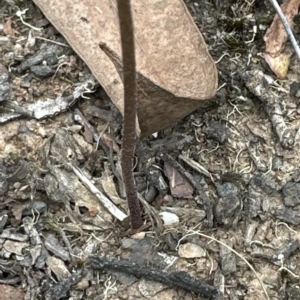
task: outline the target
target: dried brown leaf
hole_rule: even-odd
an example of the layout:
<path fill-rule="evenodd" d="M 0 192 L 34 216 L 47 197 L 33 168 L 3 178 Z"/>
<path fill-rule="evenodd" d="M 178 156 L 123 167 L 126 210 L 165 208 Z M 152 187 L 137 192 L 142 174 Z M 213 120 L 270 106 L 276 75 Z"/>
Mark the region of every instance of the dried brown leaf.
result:
<path fill-rule="evenodd" d="M 25 203 L 27 204 L 17 204 L 12 206 L 12 209 L 11 209 L 14 216 L 16 220 L 20 221 L 22 218 L 22 214 L 23 210 L 29 206 L 29 203 Z"/>
<path fill-rule="evenodd" d="M 166 162 L 165 161 L 164 168 L 164 172 L 166 176 L 167 176 L 169 180 L 171 193 L 174 197 L 183 198 L 192 198 L 193 190 L 193 189 L 186 179 L 183 177 L 181 175 L 172 165 Z"/>
<path fill-rule="evenodd" d="M 280 18 L 277 13 L 274 18 L 273 23 L 267 31 L 264 37 L 264 41 L 266 42 L 266 52 L 270 54 L 270 55 L 274 57 L 279 55 L 283 49 L 288 36 Z M 292 30 L 294 26 L 293 19 L 298 13 L 298 11 L 300 4 L 300 0 L 286 0 L 281 6 L 282 11 L 286 18 Z"/>
<path fill-rule="evenodd" d="M 3 27 L 3 31 L 6 35 L 11 36 L 15 36 L 16 31 L 12 28 L 12 17 L 9 17 L 5 23 Z"/>
<path fill-rule="evenodd" d="M 289 66 L 291 54 L 287 51 L 284 50 L 285 46 L 288 36 L 281 20 L 276 13 L 272 24 L 265 34 L 264 39 L 266 43 L 266 52 L 264 56 L 266 61 L 274 73 L 281 79 L 285 78 Z M 292 30 L 294 26 L 293 19 L 298 12 L 300 5 L 300 0 L 286 0 L 281 6 L 282 11 L 286 18 Z"/>
<path fill-rule="evenodd" d="M 151 85 L 151 90 L 145 92 L 144 87 L 140 87 L 138 118 L 142 133 L 146 135 L 171 125 L 202 105 L 200 100 L 212 98 L 216 92 L 217 84 L 217 71 L 214 63 L 209 54 L 204 40 L 182 0 L 168 0 L 159 2 L 148 0 L 132 0 L 132 8 L 135 30 L 137 72 L 143 76 Z M 116 0 L 54 0 L 50 2 L 46 0 L 34 0 L 50 21 L 65 37 L 74 49 L 87 64 L 119 110 L 123 113 L 123 85 L 115 66 L 108 56 L 100 49 L 99 44 L 104 43 L 121 59 L 121 49 L 117 15 Z M 64 18 L 60 17 L 63 12 Z"/>
<path fill-rule="evenodd" d="M 266 61 L 272 70 L 276 75 L 278 78 L 283 79 L 286 77 L 288 69 L 290 62 L 290 58 L 291 54 L 285 53 L 286 52 L 282 53 L 281 53 L 277 56 L 273 57 L 267 53 L 266 52 L 264 56 Z"/>

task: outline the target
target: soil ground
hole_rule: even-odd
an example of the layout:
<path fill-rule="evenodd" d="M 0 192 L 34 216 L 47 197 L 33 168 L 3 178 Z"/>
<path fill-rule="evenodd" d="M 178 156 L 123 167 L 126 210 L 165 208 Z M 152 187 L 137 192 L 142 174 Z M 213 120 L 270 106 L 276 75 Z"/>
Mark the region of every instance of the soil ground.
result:
<path fill-rule="evenodd" d="M 186 290 L 150 280 L 177 271 L 185 271 L 191 276 L 216 288 L 218 292 L 216 299 L 300 299 L 299 277 L 300 273 L 299 244 L 300 204 L 299 147 L 300 109 L 300 78 L 299 61 L 292 55 L 287 78 L 278 81 L 265 62 L 263 37 L 274 16 L 274 10 L 268 1 L 248 1 L 186 0 L 187 4 L 196 23 L 203 35 L 219 71 L 219 89 L 209 109 L 196 111 L 172 127 L 140 141 L 137 148 L 135 173 L 138 190 L 149 204 L 146 210 L 150 227 L 134 235 L 128 233 L 128 223 L 122 224 L 116 220 L 100 205 L 96 196 L 87 189 L 64 160 L 74 162 L 86 177 L 121 209 L 126 212 L 122 181 L 118 179 L 122 118 L 100 86 L 92 82 L 77 101 L 67 101 L 81 85 L 92 77 L 88 68 L 70 47 L 63 47 L 48 41 L 67 43 L 31 1 L 5 1 L 0 3 L 0 63 L 8 69 L 9 98 L 2 102 L 0 108 L 0 299 L 207 299 Z M 67 105 L 59 111 L 52 110 L 44 119 L 33 118 L 28 110 L 41 99 L 56 99 L 60 95 Z M 97 272 L 96 261 L 87 263 L 89 255 L 99 255 L 111 259 L 117 259 L 125 265 L 114 269 L 112 265 Z M 25 22 L 44 29 L 33 36 L 28 28 L 15 13 L 27 9 Z M 179 220 L 171 225 L 161 225 L 157 213 L 163 213 Z M 294 33 L 300 41 L 300 18 L 296 17 Z M 187 280 L 187 289 L 193 285 L 183 274 L 180 281 Z M 261 95 L 255 93 L 255 87 L 264 91 Z M 98 143 L 94 142 L 95 133 L 100 138 Z M 153 275 L 150 270 L 158 270 L 158 275 Z M 9 18 L 13 21 L 11 26 L 7 27 Z M 0 76 L 6 73 L 0 69 Z"/>

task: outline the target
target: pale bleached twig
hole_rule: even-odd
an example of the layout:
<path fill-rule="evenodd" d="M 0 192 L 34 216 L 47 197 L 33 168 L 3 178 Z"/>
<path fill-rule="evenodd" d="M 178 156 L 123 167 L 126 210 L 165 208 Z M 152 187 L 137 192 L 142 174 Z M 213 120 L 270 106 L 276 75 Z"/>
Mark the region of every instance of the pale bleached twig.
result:
<path fill-rule="evenodd" d="M 73 171 L 79 178 L 83 183 L 92 193 L 96 195 L 96 196 L 107 210 L 115 217 L 119 220 L 122 221 L 128 216 L 125 214 L 108 199 L 91 181 L 82 173 L 80 169 L 75 166 L 71 164 L 69 164 Z"/>

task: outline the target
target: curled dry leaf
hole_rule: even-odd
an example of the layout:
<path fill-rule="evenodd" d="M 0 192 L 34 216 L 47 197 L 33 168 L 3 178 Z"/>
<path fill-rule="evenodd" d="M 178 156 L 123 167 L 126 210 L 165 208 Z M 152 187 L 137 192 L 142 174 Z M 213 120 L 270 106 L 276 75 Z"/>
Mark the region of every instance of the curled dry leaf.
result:
<path fill-rule="evenodd" d="M 183 198 L 192 198 L 193 192 L 194 190 L 185 178 L 181 176 L 181 174 L 170 164 L 166 162 L 165 161 L 164 168 L 164 172 L 165 174 L 168 178 L 171 192 L 174 197 Z"/>
<path fill-rule="evenodd" d="M 138 120 L 143 135 L 147 135 L 169 126 L 203 105 L 203 101 L 198 100 L 209 99 L 215 95 L 217 86 L 217 71 L 203 38 L 182 0 L 169 0 L 158 2 L 150 0 L 132 0 L 132 8 L 135 31 L 136 55 L 137 71 L 151 88 L 145 91 L 145 86 L 139 87 L 139 99 Z M 50 21 L 67 40 L 73 48 L 86 63 L 119 110 L 123 113 L 123 85 L 114 63 L 100 48 L 99 43 L 104 44 L 121 59 L 121 49 L 117 15 L 116 1 L 110 0 L 55 0 L 51 1 L 43 0 L 34 0 Z M 63 11 L 64 17 L 61 17 Z"/>
<path fill-rule="evenodd" d="M 291 53 L 290 53 L 283 52 L 282 54 L 281 52 L 278 56 L 272 57 L 270 54 L 266 53 L 264 55 L 266 61 L 272 70 L 276 75 L 278 78 L 283 79 L 287 74 L 288 68 L 290 64 L 290 59 Z"/>
<path fill-rule="evenodd" d="M 281 20 L 276 13 L 272 24 L 265 34 L 264 39 L 266 43 L 266 49 L 265 58 L 267 62 L 272 70 L 278 77 L 282 79 L 286 76 L 289 64 L 289 59 L 292 54 L 284 50 L 285 44 L 287 40 L 288 36 Z M 286 0 L 281 6 L 282 11 L 286 18 L 292 30 L 294 26 L 293 19 L 298 13 L 300 5 L 300 0 Z"/>
<path fill-rule="evenodd" d="M 10 16 L 5 23 L 3 27 L 3 31 L 6 35 L 11 36 L 15 36 L 16 31 L 12 28 L 12 19 Z"/>

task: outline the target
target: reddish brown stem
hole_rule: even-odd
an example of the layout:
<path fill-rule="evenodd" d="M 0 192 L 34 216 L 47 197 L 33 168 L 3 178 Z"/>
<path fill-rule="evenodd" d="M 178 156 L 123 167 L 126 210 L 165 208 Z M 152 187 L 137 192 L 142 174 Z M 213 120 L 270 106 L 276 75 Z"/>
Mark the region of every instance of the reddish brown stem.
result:
<path fill-rule="evenodd" d="M 121 164 L 126 193 L 130 214 L 131 225 L 132 229 L 137 229 L 142 226 L 143 222 L 141 215 L 140 205 L 137 194 L 137 191 L 133 174 L 133 161 L 136 139 L 136 117 L 137 111 L 136 88 L 136 81 L 135 60 L 133 23 L 132 18 L 130 0 L 118 0 L 117 2 L 120 27 L 122 49 L 123 65 L 124 102 L 124 118 L 123 133 L 122 156 Z"/>

